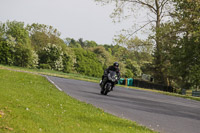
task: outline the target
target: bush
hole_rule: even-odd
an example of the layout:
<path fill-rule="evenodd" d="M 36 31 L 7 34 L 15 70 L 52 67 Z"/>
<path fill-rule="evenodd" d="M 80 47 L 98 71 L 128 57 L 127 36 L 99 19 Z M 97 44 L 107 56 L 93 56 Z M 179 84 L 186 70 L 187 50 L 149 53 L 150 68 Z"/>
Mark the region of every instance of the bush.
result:
<path fill-rule="evenodd" d="M 125 73 L 125 76 L 123 77 L 128 78 L 132 78 L 133 76 L 133 72 L 132 74 L 131 70 L 127 69 Z"/>
<path fill-rule="evenodd" d="M 16 49 L 15 51 L 16 44 L 15 40 L 16 39 L 11 36 L 8 36 L 8 38 L 4 39 L 3 38 L 0 42 L 0 63 L 2 64 L 9 65 L 13 65 L 14 61 L 14 57 Z"/>
<path fill-rule="evenodd" d="M 89 76 L 97 77 L 101 77 L 103 73 L 103 70 L 102 65 L 98 60 L 97 56 L 93 52 L 79 48 L 78 48 L 74 49 L 74 50 L 76 57 L 75 70 L 79 73 Z"/>
<path fill-rule="evenodd" d="M 44 69 L 51 69 L 51 66 L 48 64 L 41 64 L 40 63 L 39 68 Z"/>
<path fill-rule="evenodd" d="M 38 63 L 38 57 L 36 53 L 29 47 L 25 45 L 21 44 L 18 44 L 13 37 L 9 35 L 4 40 L 0 42 L 0 62 L 1 64 L 12 65 L 23 67 L 29 67 L 33 68 L 37 67 Z"/>
<path fill-rule="evenodd" d="M 63 70 L 63 60 L 62 55 L 63 57 L 63 52 L 61 47 L 54 44 L 52 44 L 48 43 L 47 46 L 42 49 L 38 52 L 39 60 L 39 64 L 49 64 L 51 69 L 58 70 Z"/>

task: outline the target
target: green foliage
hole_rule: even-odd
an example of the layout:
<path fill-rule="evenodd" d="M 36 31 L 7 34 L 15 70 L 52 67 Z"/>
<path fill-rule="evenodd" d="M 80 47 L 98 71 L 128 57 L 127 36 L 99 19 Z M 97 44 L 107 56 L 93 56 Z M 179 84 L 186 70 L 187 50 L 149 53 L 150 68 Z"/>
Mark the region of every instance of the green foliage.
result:
<path fill-rule="evenodd" d="M 5 32 L 5 24 L 1 22 L 0 23 L 0 41 L 3 41 L 4 36 Z"/>
<path fill-rule="evenodd" d="M 14 38 L 13 37 L 9 35 L 8 38 L 1 41 L 0 42 L 0 63 L 2 64 L 13 65 L 14 61 L 14 56 L 16 43 Z"/>
<path fill-rule="evenodd" d="M 47 43 L 50 42 L 49 39 L 48 35 L 47 35 L 43 32 L 36 32 L 30 36 L 31 40 L 31 44 L 36 51 L 37 51 L 46 46 Z"/>
<path fill-rule="evenodd" d="M 72 38 L 65 38 L 64 40 L 67 45 L 72 48 L 87 48 L 96 47 L 98 44 L 94 41 L 88 41 L 90 40 L 83 41 L 83 38 L 78 39 L 77 41 Z"/>
<path fill-rule="evenodd" d="M 200 16 L 199 12 L 200 8 L 200 2 L 196 0 L 185 0 L 181 1 L 179 0 L 175 0 L 176 12 L 172 13 L 173 18 L 174 17 L 175 21 L 173 26 L 172 27 L 177 30 L 175 31 L 177 39 L 176 40 L 177 42 L 175 46 L 172 51 L 172 56 L 171 60 L 172 64 L 172 68 L 176 73 L 176 75 L 173 74 L 174 77 L 178 77 L 176 79 L 179 84 L 179 86 L 185 89 L 194 88 L 198 88 L 200 85 L 199 79 L 200 71 L 200 57 L 199 53 L 200 49 L 200 42 L 199 38 L 200 34 L 200 24 L 199 22 Z"/>
<path fill-rule="evenodd" d="M 157 32 L 158 33 L 157 36 L 158 37 L 160 38 L 159 45 L 160 43 L 159 48 L 161 50 L 153 52 L 153 62 L 151 66 L 150 65 L 148 62 L 144 67 L 144 69 L 149 68 L 151 72 L 149 73 L 153 73 L 154 78 L 156 83 L 164 84 L 170 86 L 172 85 L 173 78 L 171 68 L 172 67 L 171 65 L 172 51 L 173 49 L 176 44 L 177 36 L 176 38 L 176 33 L 174 33 L 175 29 L 176 28 L 172 27 L 172 23 L 165 23 L 167 24 L 162 24 Z M 152 36 L 152 38 L 156 38 L 156 36 Z"/>
<path fill-rule="evenodd" d="M 189 77 L 191 85 L 192 88 L 197 89 L 199 88 L 200 84 L 200 65 L 199 64 L 195 64 L 195 65 L 190 66 Z"/>
<path fill-rule="evenodd" d="M 84 43 L 83 38 L 80 38 L 78 41 L 78 42 L 81 46 L 82 48 L 86 46 L 85 41 Z"/>
<path fill-rule="evenodd" d="M 90 50 L 96 54 L 98 58 L 99 62 L 101 62 L 102 65 L 104 70 L 112 64 L 113 64 L 113 63 L 115 60 L 113 56 L 107 51 L 105 49 L 103 46 L 98 46 L 96 47 L 90 48 Z"/>
<path fill-rule="evenodd" d="M 162 55 L 162 50 L 160 41 L 162 41 L 163 40 L 159 37 L 159 33 L 160 25 L 167 19 L 163 19 L 170 14 L 167 12 L 171 9 L 173 9 L 173 5 L 172 5 L 170 0 L 136 0 L 132 1 L 120 0 L 96 0 L 94 1 L 100 2 L 104 4 L 115 3 L 115 8 L 112 13 L 111 16 L 112 17 L 114 22 L 122 22 L 120 21 L 125 20 L 128 18 L 132 18 L 137 17 L 138 20 L 142 17 L 141 19 L 146 19 L 145 23 L 135 23 L 139 21 L 133 21 L 133 25 L 132 28 L 128 29 L 129 30 L 123 29 L 120 34 L 115 36 L 115 42 L 120 45 L 125 46 L 129 49 L 130 47 L 135 51 L 140 52 L 149 53 L 149 55 L 153 52 L 154 54 L 155 55 L 153 59 L 154 61 L 154 65 L 156 68 L 157 74 L 162 78 L 157 80 L 164 84 L 165 84 L 164 79 L 165 79 L 164 74 L 162 71 L 163 67 L 162 64 L 163 60 Z M 155 37 L 153 41 L 149 42 L 149 40 L 145 41 L 142 41 L 136 37 L 137 38 L 133 38 L 133 35 L 144 28 L 151 23 L 151 33 L 155 34 Z M 123 61 L 128 58 L 123 56 L 127 54 L 121 54 L 120 56 L 118 55 L 120 61 L 125 62 Z M 140 11 L 145 11 L 141 14 L 143 15 L 138 14 Z M 153 45 L 151 44 L 154 44 L 155 49 L 153 50 Z M 142 67 L 143 63 L 139 65 Z M 144 60 L 139 60 L 142 61 Z"/>
<path fill-rule="evenodd" d="M 92 52 L 88 50 L 86 50 L 79 48 L 75 48 L 77 49 L 73 49 L 75 53 L 76 57 L 75 70 L 79 73 L 90 76 L 99 77 L 101 77 L 103 73 L 102 65 L 98 60 L 97 56 Z"/>
<path fill-rule="evenodd" d="M 85 41 L 86 47 L 96 47 L 98 44 L 94 41 L 89 41 L 87 40 Z"/>
<path fill-rule="evenodd" d="M 40 61 L 39 59 L 39 64 L 49 64 L 51 68 L 51 69 L 56 70 L 63 70 L 63 57 L 62 59 L 63 53 L 62 48 L 54 44 L 52 44 L 48 43 L 46 47 L 45 47 L 39 51 L 38 52 L 39 57 Z"/>
<path fill-rule="evenodd" d="M 37 67 L 38 61 L 38 57 L 34 51 L 33 51 L 29 48 L 22 45 L 18 45 L 15 47 L 15 51 L 16 50 L 14 54 L 15 54 L 14 59 L 14 64 L 15 66 L 26 67 Z"/>
<path fill-rule="evenodd" d="M 30 46 L 30 41 L 28 31 L 25 29 L 24 24 L 23 22 L 11 21 L 13 22 L 7 21 L 6 24 L 5 31 L 7 36 L 10 35 L 15 38 L 17 43 L 20 44 L 21 44 L 25 45 Z"/>
<path fill-rule="evenodd" d="M 42 69 L 51 69 L 51 66 L 48 64 L 41 64 L 38 66 Z"/>
<path fill-rule="evenodd" d="M 127 69 L 126 68 L 126 72 L 124 76 L 126 78 L 133 78 L 133 74 L 131 70 Z"/>
<path fill-rule="evenodd" d="M 31 44 L 37 52 L 39 50 L 41 49 L 47 45 L 49 43 L 58 45 L 62 47 L 62 48 L 65 47 L 65 44 L 63 40 L 59 38 L 60 34 L 60 32 L 56 29 L 51 26 L 46 25 L 42 24 L 38 24 L 34 23 L 31 25 L 27 25 L 27 27 L 26 27 L 29 32 L 31 41 Z"/>
<path fill-rule="evenodd" d="M 180 76 L 181 77 L 177 80 L 182 80 L 178 82 L 182 83 L 181 84 L 181 87 L 188 89 L 192 87 L 196 87 L 200 85 L 199 80 L 200 64 L 200 57 L 199 53 L 200 49 L 199 43 L 195 43 L 193 39 L 188 39 L 186 36 L 179 44 L 178 46 L 174 48 L 173 53 L 174 53 L 172 61 L 173 65 L 173 67 L 171 68 L 175 69 L 176 73 L 175 77 L 176 75 Z"/>
<path fill-rule="evenodd" d="M 80 43 L 75 40 L 72 38 L 69 43 L 69 47 L 74 48 L 81 48 L 81 47 Z"/>
<path fill-rule="evenodd" d="M 141 70 L 139 65 L 138 65 L 136 61 L 132 61 L 129 59 L 127 59 L 126 62 L 126 68 L 130 70 L 129 71 L 126 71 L 126 76 L 127 74 L 127 72 L 131 71 L 129 72 L 133 74 L 134 74 L 135 77 L 141 76 Z M 133 75 L 132 76 L 133 78 Z"/>
<path fill-rule="evenodd" d="M 107 52 L 112 54 L 112 57 L 116 57 L 114 59 L 120 63 L 120 67 L 122 75 L 122 76 L 127 74 L 126 69 L 132 70 L 131 71 L 134 75 L 134 77 L 140 77 L 142 72 L 141 69 L 145 64 L 153 62 L 152 61 L 152 56 L 150 53 L 152 52 L 148 51 L 149 50 L 150 50 L 149 48 L 153 46 L 152 45 L 149 41 L 144 41 L 140 40 L 137 38 L 136 40 L 137 44 L 134 43 L 134 41 L 128 40 L 125 42 L 130 43 L 125 46 L 129 48 L 126 48 L 119 45 L 111 46 L 113 45 L 104 45 L 104 46 L 107 51 Z M 131 44 L 132 41 L 132 46 Z M 150 47 L 148 48 L 146 47 Z M 147 52 L 151 52 L 149 53 Z"/>
<path fill-rule="evenodd" d="M 68 73 L 72 71 L 73 64 L 72 60 L 72 56 L 68 55 L 68 53 L 64 52 L 63 57 L 62 55 L 63 61 L 63 72 L 64 72 Z"/>
<path fill-rule="evenodd" d="M 28 25 L 24 29 L 24 23 L 15 21 L 13 22 L 1 23 L 0 28 L 0 50 L 1 52 L 0 63 L 3 64 L 13 65 L 25 67 L 37 67 L 39 63 L 39 68 L 47 69 L 51 69 L 66 72 L 76 72 L 91 76 L 97 77 L 101 77 L 104 69 L 113 64 L 113 62 L 117 61 L 120 63 L 120 67 L 122 75 L 127 75 L 127 69 L 131 70 L 131 74 L 134 73 L 134 76 L 138 76 L 140 72 L 140 68 L 142 63 L 139 63 L 144 54 L 137 53 L 133 50 L 117 45 L 106 45 L 102 46 L 98 45 L 95 41 L 85 41 L 81 38 L 77 41 L 72 38 L 66 38 L 63 42 L 63 40 L 59 38 L 60 34 L 57 30 L 51 26 L 40 24 L 34 24 Z M 135 63 L 126 65 L 126 60 L 128 59 Z M 30 43 L 34 49 L 34 50 L 30 47 Z"/>
<path fill-rule="evenodd" d="M 30 41 L 28 31 L 25 29 L 24 24 L 23 22 L 12 21 L 12 22 L 7 21 L 6 23 L 0 26 L 1 31 L 3 31 L 2 34 L 3 34 L 3 38 L 1 38 L 0 47 L 1 55 L 0 59 L 0 63 L 4 64 L 13 65 L 24 67 L 37 67 L 38 62 L 38 58 L 36 53 L 31 49 L 30 45 Z"/>
<path fill-rule="evenodd" d="M 128 50 L 126 48 L 119 45 L 114 45 L 111 50 L 112 50 L 112 55 L 116 57 L 117 58 L 119 59 L 117 60 L 124 61 L 125 61 L 127 56 L 127 52 Z"/>

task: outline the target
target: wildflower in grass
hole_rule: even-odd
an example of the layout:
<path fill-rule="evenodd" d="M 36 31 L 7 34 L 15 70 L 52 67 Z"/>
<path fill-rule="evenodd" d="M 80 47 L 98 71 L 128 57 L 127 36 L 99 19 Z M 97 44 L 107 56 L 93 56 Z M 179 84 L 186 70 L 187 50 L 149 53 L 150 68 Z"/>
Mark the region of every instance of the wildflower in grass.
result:
<path fill-rule="evenodd" d="M 62 104 L 60 104 L 61 108 L 62 109 L 63 109 Z"/>
<path fill-rule="evenodd" d="M 5 129 L 12 131 L 13 131 L 13 128 L 7 127 L 6 125 Z"/>
<path fill-rule="evenodd" d="M 4 112 L 0 110 L 0 118 L 3 117 L 4 113 Z"/>

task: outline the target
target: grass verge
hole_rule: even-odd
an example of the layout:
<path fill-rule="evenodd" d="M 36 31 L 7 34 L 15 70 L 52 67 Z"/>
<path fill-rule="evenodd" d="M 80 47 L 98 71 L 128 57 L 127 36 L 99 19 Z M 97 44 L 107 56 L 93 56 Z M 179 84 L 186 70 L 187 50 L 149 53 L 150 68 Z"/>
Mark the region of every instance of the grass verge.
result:
<path fill-rule="evenodd" d="M 99 82 L 100 80 L 100 78 L 92 77 L 87 76 L 79 74 L 67 73 L 65 73 L 53 70 L 45 69 L 32 69 L 19 67 L 13 66 L 9 66 L 1 65 L 0 63 L 0 69 L 5 69 L 19 71 L 27 72 L 35 74 L 41 74 L 45 75 L 54 76 L 66 78 L 73 79 L 88 81 L 93 82 Z"/>
<path fill-rule="evenodd" d="M 131 121 L 114 116 L 104 112 L 103 110 L 96 108 L 89 104 L 82 102 L 76 100 L 67 95 L 63 92 L 58 91 L 56 87 L 48 82 L 47 79 L 41 76 L 28 73 L 17 72 L 13 71 L 0 69 L 0 128 L 0 132 L 7 133 L 11 132 L 22 133 L 24 132 L 29 133 L 36 133 L 40 132 L 47 133 L 88 133 L 131 133 L 135 132 L 140 133 L 151 133 L 154 132 L 144 127 L 140 126 L 135 123 Z"/>
<path fill-rule="evenodd" d="M 100 80 L 100 78 L 91 77 L 78 74 L 65 73 L 51 70 L 41 69 L 33 69 L 23 68 L 19 67 L 11 66 L 0 65 L 0 69 L 6 69 L 22 71 L 28 72 L 36 74 L 42 74 L 47 75 L 60 77 L 72 79 L 82 80 L 87 81 L 94 82 L 98 83 Z M 121 85 L 117 85 L 121 87 L 132 88 L 142 90 L 154 92 L 162 94 L 167 95 L 173 96 L 180 97 L 193 100 L 200 101 L 200 97 L 195 97 L 191 96 L 191 90 L 188 91 L 190 91 L 187 95 L 183 95 L 175 93 L 165 92 L 156 90 L 140 88 L 138 87 L 133 87 Z"/>
<path fill-rule="evenodd" d="M 127 88 L 128 88 L 132 89 L 130 88 L 135 89 L 143 90 L 147 91 L 154 92 L 166 95 L 180 97 L 187 99 L 193 100 L 200 101 L 200 97 L 196 97 L 188 95 L 183 95 L 175 93 L 166 92 L 157 90 L 147 89 L 143 88 L 133 87 L 128 86 Z"/>

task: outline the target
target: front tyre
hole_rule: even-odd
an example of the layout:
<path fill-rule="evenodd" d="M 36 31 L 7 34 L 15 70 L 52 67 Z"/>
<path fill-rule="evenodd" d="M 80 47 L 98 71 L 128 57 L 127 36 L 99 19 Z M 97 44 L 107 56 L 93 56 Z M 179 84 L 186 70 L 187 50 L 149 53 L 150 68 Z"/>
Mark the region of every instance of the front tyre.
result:
<path fill-rule="evenodd" d="M 105 85 L 104 91 L 104 95 L 108 95 L 106 94 L 110 91 L 111 85 L 109 83 Z"/>
<path fill-rule="evenodd" d="M 104 95 L 104 91 L 102 90 L 99 92 L 103 95 Z"/>
<path fill-rule="evenodd" d="M 105 84 L 101 89 L 100 93 L 103 95 L 107 95 L 107 94 L 109 91 L 109 84 Z"/>

